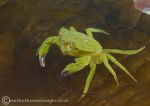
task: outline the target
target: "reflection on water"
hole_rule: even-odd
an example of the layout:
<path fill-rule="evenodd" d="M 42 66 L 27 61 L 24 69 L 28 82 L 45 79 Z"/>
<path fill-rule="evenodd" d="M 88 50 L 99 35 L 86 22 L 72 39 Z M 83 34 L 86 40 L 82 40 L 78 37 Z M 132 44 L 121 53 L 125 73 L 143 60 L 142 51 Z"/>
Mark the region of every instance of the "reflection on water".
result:
<path fill-rule="evenodd" d="M 149 97 L 150 99 L 150 76 L 149 72 L 150 66 L 150 27 L 150 16 L 136 11 L 130 1 L 124 0 L 116 2 L 115 0 L 86 0 L 88 1 L 80 0 L 75 1 L 73 0 L 68 1 L 64 0 L 23 0 L 1 0 L 0 3 L 0 75 L 0 96 L 2 97 L 6 95 L 12 98 L 59 98 L 63 99 L 67 98 L 71 100 L 67 103 L 53 103 L 54 106 L 61 105 L 76 106 L 74 105 L 103 106 L 149 106 L 150 104 Z M 87 27 L 93 27 L 102 28 L 111 33 L 110 38 L 96 33 L 94 37 L 102 44 L 104 48 L 135 49 L 145 45 L 146 49 L 140 53 L 132 56 L 116 55 L 115 56 L 138 80 L 137 84 L 132 81 L 126 74 L 122 72 L 113 64 L 113 68 L 117 71 L 118 78 L 119 76 L 120 87 L 118 88 L 111 75 L 107 71 L 107 70 L 103 65 L 99 65 L 87 96 L 84 100 L 79 103 L 77 101 L 82 92 L 89 69 L 88 67 L 74 75 L 65 78 L 59 75 L 62 69 L 74 59 L 71 57 L 65 56 L 61 54 L 58 48 L 54 46 L 51 48 L 47 58 L 46 68 L 41 68 L 39 64 L 38 59 L 35 54 L 38 47 L 44 39 L 50 35 L 56 35 L 58 30 L 62 26 L 71 26 L 71 25 L 76 27 L 80 31 Z M 50 105 L 46 103 L 30 103 L 32 104 L 21 103 L 26 106 Z M 20 104 L 14 103 L 10 105 L 18 105 Z"/>

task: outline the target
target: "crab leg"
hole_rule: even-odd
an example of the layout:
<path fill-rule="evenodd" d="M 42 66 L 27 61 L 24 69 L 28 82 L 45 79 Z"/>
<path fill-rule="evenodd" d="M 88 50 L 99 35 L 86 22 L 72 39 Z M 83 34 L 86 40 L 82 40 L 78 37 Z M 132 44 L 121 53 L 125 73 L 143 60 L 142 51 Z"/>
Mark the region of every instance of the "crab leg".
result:
<path fill-rule="evenodd" d="M 86 31 L 86 32 L 89 37 L 93 38 L 93 36 L 92 32 L 98 32 L 109 35 L 109 33 L 108 33 L 102 29 L 92 28 L 88 28 L 84 30 Z"/>
<path fill-rule="evenodd" d="M 47 54 L 49 49 L 52 44 L 57 44 L 58 40 L 58 37 L 48 37 L 42 44 L 39 48 L 37 52 L 37 55 L 39 55 L 39 60 L 42 67 L 45 67 L 45 57 Z"/>
<path fill-rule="evenodd" d="M 135 50 L 125 50 L 111 49 L 104 49 L 103 51 L 107 53 L 115 53 L 120 54 L 131 55 L 136 54 L 141 51 L 146 47 L 144 46 L 139 49 Z"/>
<path fill-rule="evenodd" d="M 119 86 L 118 78 L 117 77 L 115 72 L 110 65 L 109 66 L 108 60 L 105 54 L 104 54 L 102 58 L 103 60 L 103 62 L 106 67 L 110 72 L 113 76 L 118 86 Z"/>
<path fill-rule="evenodd" d="M 83 68 L 88 65 L 91 59 L 91 57 L 89 56 L 84 56 L 86 57 L 77 58 L 75 59 L 76 63 L 72 63 L 66 66 L 62 72 L 61 73 L 62 76 L 65 76 L 75 73 L 79 71 Z"/>
<path fill-rule="evenodd" d="M 70 30 L 73 31 L 77 32 L 77 30 L 72 26 L 70 26 Z"/>
<path fill-rule="evenodd" d="M 108 54 L 107 55 L 108 60 L 109 59 L 121 69 L 128 75 L 136 82 L 138 81 L 128 72 L 126 68 L 117 61 L 112 55 Z"/>
<path fill-rule="evenodd" d="M 90 67 L 91 69 L 89 74 L 86 80 L 86 82 L 83 93 L 80 99 L 80 100 L 85 97 L 85 96 L 87 92 L 91 82 L 95 73 L 96 65 L 97 64 L 91 63 L 90 62 Z"/>

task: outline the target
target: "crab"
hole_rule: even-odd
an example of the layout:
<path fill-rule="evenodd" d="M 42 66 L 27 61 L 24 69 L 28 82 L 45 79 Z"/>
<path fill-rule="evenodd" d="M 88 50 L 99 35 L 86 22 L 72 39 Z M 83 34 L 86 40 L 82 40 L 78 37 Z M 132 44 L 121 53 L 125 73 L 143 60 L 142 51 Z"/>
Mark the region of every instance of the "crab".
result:
<path fill-rule="evenodd" d="M 64 27 L 60 28 L 58 35 L 59 36 L 51 36 L 44 40 L 42 44 L 39 48 L 37 52 L 37 55 L 39 55 L 40 66 L 45 67 L 45 58 L 48 52 L 51 45 L 54 44 L 58 46 L 63 54 L 75 57 L 75 62 L 69 64 L 65 67 L 61 73 L 62 76 L 67 76 L 75 73 L 79 71 L 85 67 L 89 65 L 90 69 L 89 74 L 86 80 L 84 89 L 82 93 L 81 98 L 85 97 L 85 95 L 86 95 L 96 70 L 96 65 L 99 64 L 103 63 L 114 78 L 118 86 L 119 86 L 118 78 L 117 77 L 116 73 L 110 65 L 108 61 L 110 60 L 113 63 L 119 67 L 123 71 L 128 75 L 136 82 L 138 81 L 127 71 L 127 70 L 123 65 L 114 58 L 111 54 L 116 53 L 114 54 L 118 54 L 131 55 L 136 54 L 141 51 L 146 47 L 144 46 L 136 50 L 128 50 L 108 49 L 103 49 L 100 43 L 93 38 L 93 32 L 98 32 L 104 34 L 109 35 L 109 33 L 102 29 L 92 28 L 86 28 L 85 30 L 86 34 L 79 32 L 73 27 L 72 26 L 68 29 Z"/>

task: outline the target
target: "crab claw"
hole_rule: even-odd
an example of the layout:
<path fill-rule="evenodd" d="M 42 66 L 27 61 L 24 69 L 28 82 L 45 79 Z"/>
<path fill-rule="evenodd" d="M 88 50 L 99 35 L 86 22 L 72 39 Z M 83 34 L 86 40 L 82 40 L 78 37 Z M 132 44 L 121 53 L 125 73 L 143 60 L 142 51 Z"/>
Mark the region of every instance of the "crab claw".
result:
<path fill-rule="evenodd" d="M 45 56 L 41 56 L 40 58 L 39 56 L 39 61 L 41 66 L 44 67 L 45 67 Z"/>
<path fill-rule="evenodd" d="M 41 66 L 44 67 L 45 67 L 45 58 L 47 54 L 49 49 L 49 45 L 45 44 L 42 44 L 39 48 L 36 54 L 37 55 L 39 55 L 39 61 Z"/>
<path fill-rule="evenodd" d="M 71 75 L 66 71 L 68 70 L 64 70 L 61 72 L 61 76 L 65 77 L 69 75 Z"/>

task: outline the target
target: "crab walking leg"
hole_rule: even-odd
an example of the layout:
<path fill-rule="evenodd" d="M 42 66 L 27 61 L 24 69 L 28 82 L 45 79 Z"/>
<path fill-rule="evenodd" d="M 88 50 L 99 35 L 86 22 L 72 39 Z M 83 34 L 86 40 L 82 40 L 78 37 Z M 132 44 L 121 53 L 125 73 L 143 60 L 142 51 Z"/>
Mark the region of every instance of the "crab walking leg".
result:
<path fill-rule="evenodd" d="M 102 58 L 103 58 L 103 62 L 106 67 L 110 72 L 113 76 L 118 86 L 119 86 L 118 78 L 117 77 L 115 72 L 110 65 L 109 66 L 108 60 L 105 54 L 104 54 Z"/>
<path fill-rule="evenodd" d="M 89 64 L 91 69 L 89 74 L 86 80 L 86 83 L 84 88 L 83 93 L 80 99 L 84 98 L 87 92 L 91 82 L 95 73 L 96 65 L 97 64 L 91 63 Z"/>
<path fill-rule="evenodd" d="M 58 37 L 48 37 L 42 44 L 39 48 L 37 52 L 37 56 L 38 54 L 39 56 L 40 65 L 43 67 L 45 67 L 45 57 L 47 54 L 49 49 L 52 44 L 57 44 L 58 40 Z"/>
<path fill-rule="evenodd" d="M 126 68 L 117 61 L 112 55 L 108 54 L 107 53 L 107 58 L 113 62 L 115 64 L 121 69 L 128 75 L 136 82 L 138 81 L 128 72 Z"/>
<path fill-rule="evenodd" d="M 93 38 L 93 36 L 92 32 L 98 32 L 109 35 L 110 34 L 105 31 L 101 29 L 93 28 L 88 28 L 84 30 L 86 31 L 86 32 L 89 37 Z"/>
<path fill-rule="evenodd" d="M 77 32 L 77 30 L 72 26 L 70 26 L 70 30 L 73 31 Z"/>
<path fill-rule="evenodd" d="M 143 50 L 145 47 L 146 46 L 141 47 L 140 49 L 134 50 L 125 50 L 111 49 L 104 49 L 103 51 L 107 53 L 115 53 L 120 54 L 131 55 L 136 54 Z"/>
<path fill-rule="evenodd" d="M 83 68 L 88 65 L 91 59 L 91 57 L 89 56 L 84 56 L 86 57 L 77 58 L 75 59 L 76 63 L 72 63 L 66 66 L 62 72 L 61 73 L 62 76 L 65 76 L 75 73 L 79 71 Z"/>

